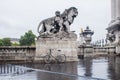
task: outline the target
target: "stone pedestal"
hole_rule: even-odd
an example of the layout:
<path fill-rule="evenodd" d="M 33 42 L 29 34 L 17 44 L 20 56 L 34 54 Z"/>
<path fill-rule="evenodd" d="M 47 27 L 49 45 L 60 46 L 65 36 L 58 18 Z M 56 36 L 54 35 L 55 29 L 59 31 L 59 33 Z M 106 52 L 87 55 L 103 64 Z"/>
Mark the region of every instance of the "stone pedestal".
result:
<path fill-rule="evenodd" d="M 120 45 L 117 45 L 116 48 L 116 54 L 119 55 L 120 53 Z"/>
<path fill-rule="evenodd" d="M 49 53 L 49 49 L 52 49 L 52 52 L 51 52 L 53 56 L 56 56 L 57 54 L 64 54 L 66 57 L 66 62 L 77 61 L 78 61 L 77 52 L 77 43 L 76 45 L 77 36 L 76 38 L 72 38 L 68 36 L 70 38 L 65 38 L 67 37 L 63 38 L 51 37 L 47 37 L 43 38 L 41 37 L 37 40 L 36 41 L 36 50 L 35 61 L 41 61 L 39 62 L 43 61 L 43 57 Z M 57 50 L 61 50 L 60 53 L 57 52 Z"/>
<path fill-rule="evenodd" d="M 93 51 L 93 47 L 91 46 L 79 46 L 79 49 L 78 54 L 79 58 L 83 56 L 84 57 L 90 57 L 94 56 Z"/>
<path fill-rule="evenodd" d="M 110 45 L 112 46 L 108 45 L 110 46 L 106 46 L 107 52 L 109 54 L 114 54 L 116 50 L 115 47 L 116 46 Z"/>
<path fill-rule="evenodd" d="M 94 56 L 93 53 L 93 47 L 91 46 L 85 46 L 84 51 L 84 57 L 90 57 Z"/>

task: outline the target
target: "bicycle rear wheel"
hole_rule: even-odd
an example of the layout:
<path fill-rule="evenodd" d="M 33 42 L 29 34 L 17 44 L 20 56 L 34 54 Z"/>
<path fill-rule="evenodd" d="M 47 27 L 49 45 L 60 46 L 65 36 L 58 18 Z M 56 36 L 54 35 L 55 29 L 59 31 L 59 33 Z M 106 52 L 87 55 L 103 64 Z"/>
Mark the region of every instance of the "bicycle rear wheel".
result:
<path fill-rule="evenodd" d="M 46 55 L 45 57 L 44 55 L 44 62 L 48 64 L 49 63 L 51 63 L 52 59 L 51 61 L 51 56 L 50 55 Z"/>
<path fill-rule="evenodd" d="M 61 54 L 56 57 L 56 58 L 58 62 L 62 62 L 61 63 L 66 61 L 66 56 L 63 54 Z"/>

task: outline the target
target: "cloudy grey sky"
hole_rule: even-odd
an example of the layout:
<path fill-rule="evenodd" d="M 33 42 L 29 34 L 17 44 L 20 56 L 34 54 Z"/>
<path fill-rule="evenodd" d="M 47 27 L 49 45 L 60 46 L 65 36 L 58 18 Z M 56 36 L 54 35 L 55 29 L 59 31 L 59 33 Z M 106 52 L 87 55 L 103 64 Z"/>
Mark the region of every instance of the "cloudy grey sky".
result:
<path fill-rule="evenodd" d="M 95 39 L 93 40 L 101 39 L 104 37 L 105 37 L 106 32 L 105 28 L 107 28 L 108 24 L 110 21 L 111 16 L 110 11 L 110 0 L 0 0 L 0 38 L 7 37 L 18 38 L 22 35 L 29 30 L 32 30 L 34 34 L 38 35 L 37 31 L 37 27 L 40 21 L 47 18 L 54 16 L 55 11 L 58 10 L 62 12 L 66 9 L 73 6 L 77 8 L 79 13 L 77 17 L 75 19 L 72 25 L 71 24 L 71 28 L 72 32 L 74 29 L 78 35 L 80 32 L 80 28 L 86 29 L 86 26 L 90 26 L 91 29 L 94 30 L 95 33 L 93 37 Z"/>

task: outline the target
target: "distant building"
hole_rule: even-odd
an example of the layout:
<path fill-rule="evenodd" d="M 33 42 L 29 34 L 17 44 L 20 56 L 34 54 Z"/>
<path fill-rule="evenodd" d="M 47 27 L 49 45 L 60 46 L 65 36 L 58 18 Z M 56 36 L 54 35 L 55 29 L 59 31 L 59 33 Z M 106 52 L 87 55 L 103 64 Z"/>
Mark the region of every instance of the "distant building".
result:
<path fill-rule="evenodd" d="M 10 38 L 10 40 L 12 43 L 16 43 L 19 44 L 19 40 L 21 39 L 15 38 Z"/>

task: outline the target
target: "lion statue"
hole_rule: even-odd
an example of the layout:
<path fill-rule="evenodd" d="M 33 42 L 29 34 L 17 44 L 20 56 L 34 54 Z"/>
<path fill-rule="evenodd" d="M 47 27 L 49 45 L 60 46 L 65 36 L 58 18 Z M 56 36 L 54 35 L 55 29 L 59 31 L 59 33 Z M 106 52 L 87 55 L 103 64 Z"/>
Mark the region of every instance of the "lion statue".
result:
<path fill-rule="evenodd" d="M 77 8 L 73 7 L 68 8 L 70 9 L 65 9 L 65 10 L 61 15 L 59 11 L 57 11 L 55 12 L 55 16 L 44 20 L 40 22 L 38 26 L 37 31 L 39 34 L 39 36 L 45 34 L 43 35 L 48 34 L 53 34 L 57 33 L 61 31 L 66 31 L 64 32 L 70 33 L 70 25 L 73 23 L 74 19 L 78 14 Z M 41 26 L 41 31 L 40 29 Z"/>

